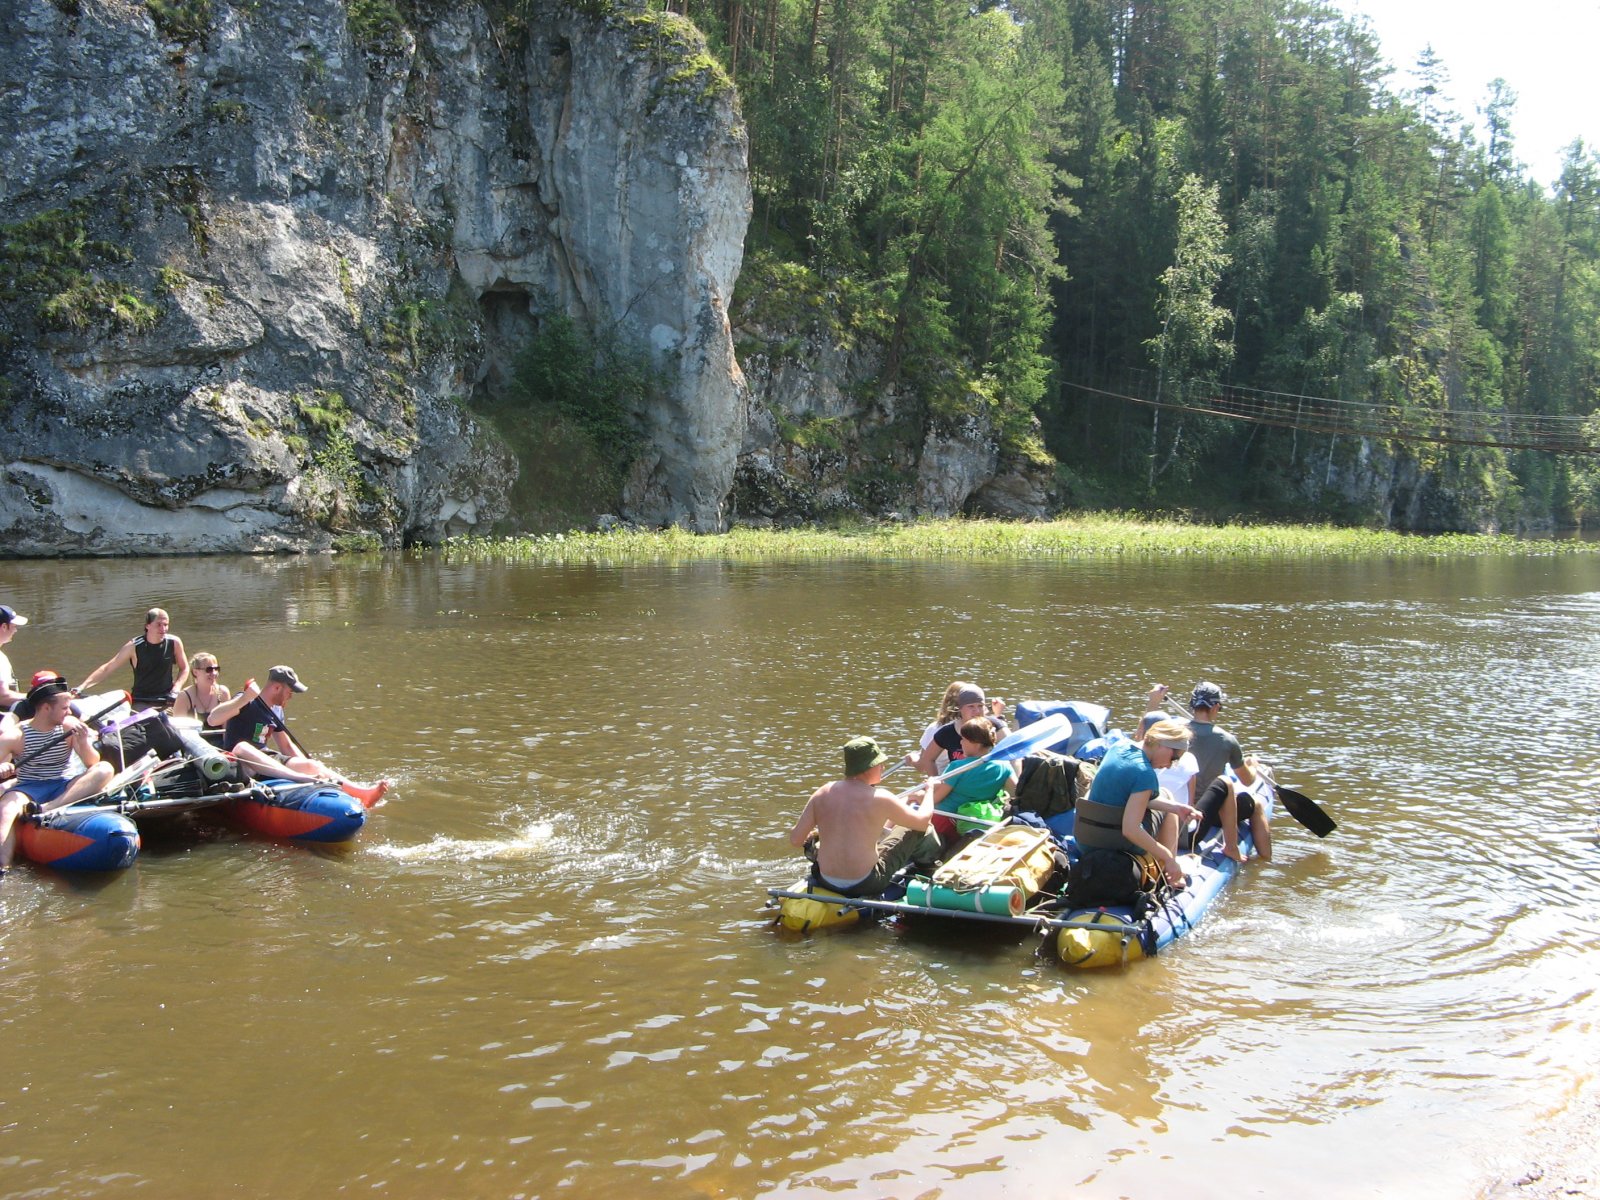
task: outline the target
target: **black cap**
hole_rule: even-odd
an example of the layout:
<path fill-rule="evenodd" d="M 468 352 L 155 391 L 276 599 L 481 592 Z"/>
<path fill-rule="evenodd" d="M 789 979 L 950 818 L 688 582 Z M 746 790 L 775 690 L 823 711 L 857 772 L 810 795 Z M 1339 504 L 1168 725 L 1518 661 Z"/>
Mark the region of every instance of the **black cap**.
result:
<path fill-rule="evenodd" d="M 284 665 L 279 665 L 271 668 L 268 673 L 269 681 L 284 683 L 297 693 L 302 693 L 308 690 L 307 686 L 300 682 L 295 672 L 291 667 Z"/>

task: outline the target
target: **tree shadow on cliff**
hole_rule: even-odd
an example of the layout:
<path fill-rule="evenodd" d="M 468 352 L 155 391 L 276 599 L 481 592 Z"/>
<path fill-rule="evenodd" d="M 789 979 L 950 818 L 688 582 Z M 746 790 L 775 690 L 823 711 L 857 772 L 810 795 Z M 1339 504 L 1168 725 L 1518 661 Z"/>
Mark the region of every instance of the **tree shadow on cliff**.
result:
<path fill-rule="evenodd" d="M 540 532 L 573 528 L 619 508 L 624 479 L 643 445 L 637 415 L 666 382 L 644 354 L 623 345 L 615 335 L 586 332 L 564 314 L 541 315 L 537 332 L 517 356 L 508 383 L 499 395 L 486 397 L 474 407 L 490 419 L 519 462 L 519 477 L 511 491 L 508 524 L 518 531 Z"/>
<path fill-rule="evenodd" d="M 519 475 L 509 494 L 510 510 L 505 523 L 515 532 L 546 532 L 563 531 L 591 524 L 599 514 L 618 511 L 624 471 L 600 455 L 585 432 L 572 428 L 560 418 L 544 419 L 529 413 L 509 413 L 489 414 L 518 461 Z"/>

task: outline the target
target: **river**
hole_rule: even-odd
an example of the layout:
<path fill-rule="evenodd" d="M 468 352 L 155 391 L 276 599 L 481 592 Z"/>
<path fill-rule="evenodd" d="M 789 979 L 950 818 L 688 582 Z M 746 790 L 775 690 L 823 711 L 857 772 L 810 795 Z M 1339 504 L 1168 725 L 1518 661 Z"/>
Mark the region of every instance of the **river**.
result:
<path fill-rule="evenodd" d="M 456 564 L 422 553 L 381 557 L 7 562 L 1 599 L 33 619 L 7 648 L 20 676 L 48 666 L 79 679 L 134 634 L 148 605 L 165 605 L 189 651 L 216 651 L 229 685 L 288 661 L 310 686 L 288 714 L 307 746 L 358 778 L 389 774 L 397 787 L 349 851 L 316 853 L 208 824 L 151 835 L 135 868 L 105 882 L 21 867 L 0 886 L 0 1196 L 516 1197 L 1015 1196 L 1472 1196 L 1594 1069 L 1600 971 L 1600 851 L 1595 844 L 1600 562 L 1588 555 L 1454 560 L 715 564 L 574 568 Z M 1223 723 L 1341 822 L 1325 842 L 1280 818 L 1272 863 L 1252 863 L 1194 935 L 1126 970 L 1075 973 L 988 929 L 871 928 L 796 938 L 769 929 L 763 890 L 798 877 L 786 827 L 856 732 L 909 748 L 952 677 L 975 677 L 993 696 L 1098 700 L 1130 725 L 1149 682 L 1219 681 L 1231 695 Z"/>

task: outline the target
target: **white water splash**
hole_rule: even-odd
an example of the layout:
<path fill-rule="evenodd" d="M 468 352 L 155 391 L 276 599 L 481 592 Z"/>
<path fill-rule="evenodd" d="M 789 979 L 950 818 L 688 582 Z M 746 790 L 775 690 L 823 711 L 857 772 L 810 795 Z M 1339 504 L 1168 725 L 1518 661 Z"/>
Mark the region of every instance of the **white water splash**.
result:
<path fill-rule="evenodd" d="M 440 835 L 427 842 L 408 846 L 380 845 L 371 847 L 371 852 L 398 861 L 453 861 L 457 862 L 518 859 L 532 857 L 554 836 L 554 826 L 548 822 L 534 822 L 504 838 L 475 839 L 465 840 Z"/>

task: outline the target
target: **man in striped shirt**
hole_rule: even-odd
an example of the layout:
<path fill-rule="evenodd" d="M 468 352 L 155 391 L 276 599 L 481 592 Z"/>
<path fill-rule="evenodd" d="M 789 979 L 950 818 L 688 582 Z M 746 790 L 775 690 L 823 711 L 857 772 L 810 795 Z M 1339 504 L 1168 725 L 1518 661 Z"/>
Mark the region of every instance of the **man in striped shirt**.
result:
<path fill-rule="evenodd" d="M 38 672 L 33 678 L 26 698 L 34 710 L 31 719 L 0 734 L 0 806 L 0 875 L 10 866 L 15 848 L 15 821 L 33 805 L 46 812 L 98 793 L 114 773 L 110 764 L 101 761 L 88 726 L 70 713 L 72 695 L 66 680 L 51 672 Z"/>

